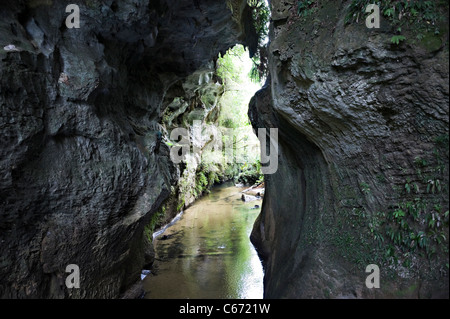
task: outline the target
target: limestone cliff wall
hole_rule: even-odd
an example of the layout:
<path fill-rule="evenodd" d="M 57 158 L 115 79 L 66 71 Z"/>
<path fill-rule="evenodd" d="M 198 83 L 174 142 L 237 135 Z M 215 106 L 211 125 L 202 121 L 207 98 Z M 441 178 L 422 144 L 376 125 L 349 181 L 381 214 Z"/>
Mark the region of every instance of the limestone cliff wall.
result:
<path fill-rule="evenodd" d="M 242 20 L 245 15 L 245 1 L 234 1 L 232 5 L 226 1 L 150 1 L 146 0 L 104 1 L 2 1 L 0 5 L 0 105 L 1 109 L 0 128 L 0 298 L 106 298 L 117 297 L 140 278 L 146 247 L 144 227 L 169 194 L 177 179 L 177 167 L 169 160 L 169 148 L 162 142 L 159 152 L 155 152 L 159 130 L 167 133 L 160 127 L 171 89 L 196 71 L 206 69 L 218 55 L 237 43 L 243 43 L 251 38 L 251 32 L 243 27 Z M 65 285 L 65 267 L 70 264 L 79 265 L 81 278 L 80 289 L 67 289 Z M 68 3 L 77 3 L 80 9 L 80 28 L 68 29 L 65 24 Z"/>
<path fill-rule="evenodd" d="M 270 76 L 265 87 L 256 94 L 250 106 L 249 114 L 254 127 L 279 127 L 279 168 L 275 174 L 266 176 L 266 192 L 261 213 L 253 229 L 252 238 L 265 262 L 265 297 L 281 298 L 448 297 L 448 182 L 449 80 L 447 15 L 438 32 L 419 41 L 412 31 L 406 34 L 407 41 L 396 44 L 390 40 L 396 31 L 385 18 L 380 29 L 367 29 L 363 19 L 345 24 L 349 9 L 349 1 L 313 1 L 307 13 L 298 14 L 298 1 L 281 1 L 271 0 L 272 18 L 268 51 Z M 381 272 L 381 289 L 367 289 L 365 267 L 370 264 L 378 264 Z M 432 220 L 441 221 L 438 227 Z"/>

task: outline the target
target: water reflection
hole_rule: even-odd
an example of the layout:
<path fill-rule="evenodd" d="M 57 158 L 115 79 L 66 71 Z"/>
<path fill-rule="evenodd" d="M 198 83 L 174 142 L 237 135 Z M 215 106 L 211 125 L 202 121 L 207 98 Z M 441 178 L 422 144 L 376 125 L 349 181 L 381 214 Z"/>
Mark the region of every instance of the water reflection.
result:
<path fill-rule="evenodd" d="M 249 236 L 255 220 L 260 210 L 252 208 L 256 205 L 261 206 L 261 201 L 256 201 L 245 203 L 240 200 L 240 189 L 229 185 L 223 185 L 215 188 L 210 195 L 205 196 L 184 212 L 180 219 L 154 240 L 156 253 L 155 272 L 144 279 L 144 286 L 147 292 L 145 298 L 253 298 L 257 299 L 263 297 L 263 272 L 261 264 L 256 252 L 249 240 Z"/>

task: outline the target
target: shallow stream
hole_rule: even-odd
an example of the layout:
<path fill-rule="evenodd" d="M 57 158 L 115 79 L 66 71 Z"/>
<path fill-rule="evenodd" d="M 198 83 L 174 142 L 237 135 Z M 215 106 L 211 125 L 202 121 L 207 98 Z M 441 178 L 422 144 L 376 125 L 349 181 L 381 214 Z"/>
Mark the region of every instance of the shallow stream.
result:
<path fill-rule="evenodd" d="M 261 200 L 242 202 L 241 197 L 243 188 L 238 188 L 231 184 L 224 184 L 214 188 L 209 195 L 204 196 L 183 212 L 179 219 L 154 238 L 154 243 L 156 254 L 156 259 L 153 272 L 144 279 L 144 287 L 146 291 L 146 298 L 153 299 L 171 298 L 175 299 L 182 298 L 228 298 L 245 299 L 250 298 L 257 299 L 263 297 L 263 272 L 261 263 L 254 248 L 249 239 L 253 224 L 260 211 Z"/>

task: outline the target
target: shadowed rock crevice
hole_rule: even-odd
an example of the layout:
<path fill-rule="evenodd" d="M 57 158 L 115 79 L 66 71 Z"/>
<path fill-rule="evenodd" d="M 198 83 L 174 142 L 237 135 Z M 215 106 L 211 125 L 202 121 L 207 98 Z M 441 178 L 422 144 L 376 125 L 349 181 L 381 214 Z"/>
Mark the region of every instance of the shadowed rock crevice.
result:
<path fill-rule="evenodd" d="M 284 297 L 291 293 L 300 293 L 303 289 L 307 291 L 310 287 L 303 287 L 293 286 L 295 282 L 304 280 L 307 268 L 312 268 L 318 255 L 316 242 L 312 242 L 312 233 L 319 231 L 314 226 L 322 219 L 321 212 L 331 205 L 333 196 L 328 178 L 329 174 L 327 165 L 320 149 L 298 131 L 282 117 L 278 116 L 272 111 L 270 87 L 268 86 L 256 94 L 250 104 L 249 111 L 249 116 L 254 127 L 265 127 L 274 126 L 279 128 L 278 171 L 273 175 L 266 175 L 266 188 L 272 190 L 265 195 L 261 214 L 256 221 L 251 235 L 251 239 L 258 251 L 263 261 L 265 272 L 264 286 L 265 298 L 277 298 Z"/>
<path fill-rule="evenodd" d="M 448 45 L 435 49 L 413 40 L 417 33 L 404 26 L 408 41 L 399 45 L 392 45 L 389 21 L 379 30 L 366 29 L 364 22 L 344 23 L 348 8 L 343 1 L 321 1 L 319 6 L 311 6 L 309 15 L 297 15 L 296 2 L 272 1 L 272 20 L 268 50 L 270 75 L 265 88 L 256 94 L 248 113 L 254 127 L 279 127 L 279 163 L 277 172 L 266 176 L 266 195 L 251 237 L 265 263 L 265 298 L 299 298 L 448 297 L 448 241 L 448 197 L 448 146 L 443 146 L 448 139 Z M 373 263 L 381 267 L 382 289 L 367 289 L 365 267 Z M 434 40 L 444 43 L 448 28 L 440 25 Z M 438 228 L 428 222 L 434 216 L 442 221 Z M 432 190 L 436 183 L 443 186 Z"/>

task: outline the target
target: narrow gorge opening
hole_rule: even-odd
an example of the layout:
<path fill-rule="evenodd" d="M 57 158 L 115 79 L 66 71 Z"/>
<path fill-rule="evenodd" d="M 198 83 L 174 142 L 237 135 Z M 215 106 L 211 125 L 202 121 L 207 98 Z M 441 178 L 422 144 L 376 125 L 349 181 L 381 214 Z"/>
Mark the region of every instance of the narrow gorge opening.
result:
<path fill-rule="evenodd" d="M 147 298 L 263 298 L 263 274 L 261 262 L 249 239 L 253 224 L 260 211 L 264 190 L 264 176 L 261 171 L 260 144 L 248 117 L 249 102 L 262 85 L 264 78 L 260 78 L 255 59 L 251 59 L 248 49 L 239 44 L 231 48 L 223 55 L 219 54 L 214 67 L 198 73 L 182 85 L 184 96 L 171 97 L 162 117 L 162 129 L 168 133 L 162 140 L 171 150 L 172 160 L 180 166 L 180 176 L 169 197 L 146 227 L 145 233 L 154 250 L 155 257 L 147 263 L 148 269 L 143 270 L 142 276 Z M 186 90 L 192 90 L 193 94 L 188 95 L 191 99 L 186 99 Z"/>
<path fill-rule="evenodd" d="M 170 196 L 153 216 L 145 231 L 151 252 L 142 274 L 147 298 L 190 298 L 194 297 L 227 298 L 263 298 L 263 275 L 262 266 L 257 253 L 249 239 L 254 222 L 260 211 L 265 189 L 261 163 L 260 142 L 249 118 L 249 104 L 252 97 L 261 88 L 267 77 L 267 55 L 266 50 L 270 13 L 267 1 L 248 1 L 241 14 L 248 19 L 242 22 L 251 38 L 249 47 L 238 44 L 219 54 L 212 63 L 197 70 L 180 83 L 173 84 L 167 93 L 162 106 L 161 139 L 169 148 L 172 161 L 177 165 L 178 180 L 172 187 Z M 193 243 L 189 234 L 198 234 Z M 228 3 L 233 8 L 239 3 Z M 204 269 L 200 276 L 197 269 Z M 209 224 L 208 219 L 217 219 Z M 205 282 L 210 283 L 206 290 Z M 190 222 L 194 214 L 195 220 Z"/>

